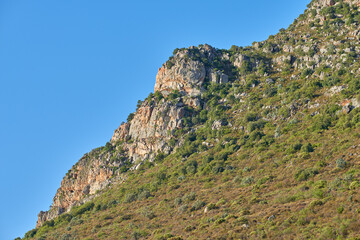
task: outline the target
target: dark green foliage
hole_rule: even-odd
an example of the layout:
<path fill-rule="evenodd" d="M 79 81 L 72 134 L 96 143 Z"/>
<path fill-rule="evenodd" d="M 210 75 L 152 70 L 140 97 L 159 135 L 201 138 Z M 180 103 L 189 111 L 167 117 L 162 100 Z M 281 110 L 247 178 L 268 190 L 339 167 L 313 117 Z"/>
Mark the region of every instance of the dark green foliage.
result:
<path fill-rule="evenodd" d="M 330 116 L 324 115 L 318 115 L 314 117 L 313 129 L 316 130 L 325 130 L 329 128 L 331 126 L 332 122 L 332 118 Z"/>
<path fill-rule="evenodd" d="M 301 151 L 303 152 L 310 153 L 308 152 L 313 152 L 314 150 L 313 145 L 312 147 L 311 143 L 307 143 L 303 145 L 302 144 Z"/>
<path fill-rule="evenodd" d="M 25 238 L 30 238 L 34 237 L 37 232 L 37 229 L 33 229 L 31 230 L 26 233 L 25 234 Z"/>
<path fill-rule="evenodd" d="M 43 226 L 53 227 L 55 224 L 54 220 L 48 220 L 50 221 L 45 221 L 43 224 Z"/>
<path fill-rule="evenodd" d="M 71 215 L 76 216 L 81 215 L 86 212 L 92 210 L 95 205 L 93 202 L 88 202 L 78 207 L 74 207 L 73 214 Z"/>
<path fill-rule="evenodd" d="M 170 93 L 167 97 L 167 100 L 172 101 L 176 100 L 177 98 L 181 97 L 181 95 L 179 91 L 178 90 L 174 90 L 174 91 Z"/>
<path fill-rule="evenodd" d="M 298 151 L 302 148 L 303 145 L 300 143 L 295 143 L 297 144 L 293 144 L 287 149 L 287 153 L 292 154 L 290 153 L 294 153 Z"/>
<path fill-rule="evenodd" d="M 154 96 L 157 102 L 158 102 L 165 97 L 160 93 L 162 92 L 156 91 L 154 94 Z"/>
<path fill-rule="evenodd" d="M 113 145 L 109 142 L 108 141 L 103 149 L 104 152 L 109 152 L 113 150 Z"/>
<path fill-rule="evenodd" d="M 272 97 L 276 95 L 277 94 L 277 90 L 276 88 L 268 87 L 270 88 L 266 88 L 264 92 L 267 97 Z"/>
<path fill-rule="evenodd" d="M 169 59 L 166 63 L 166 65 L 167 69 L 171 69 L 174 65 L 174 63 L 170 60 Z"/>
<path fill-rule="evenodd" d="M 158 153 L 155 157 L 154 161 L 157 162 L 162 162 L 165 158 L 166 156 L 167 155 L 161 152 L 158 152 Z"/>
<path fill-rule="evenodd" d="M 265 127 L 263 126 L 265 126 L 267 122 L 263 120 L 259 120 L 255 122 L 252 122 L 248 123 L 247 128 L 249 132 L 251 132 L 255 130 L 259 130 L 263 128 Z"/>
<path fill-rule="evenodd" d="M 295 175 L 295 179 L 299 181 L 305 181 L 314 176 L 318 174 L 319 173 L 317 169 L 314 169 L 310 168 L 308 169 L 304 169 L 297 171 L 297 173 Z"/>
<path fill-rule="evenodd" d="M 127 122 L 130 123 L 134 117 L 136 115 L 134 113 L 130 113 L 127 118 Z"/>
<path fill-rule="evenodd" d="M 186 172 L 188 174 L 195 174 L 197 171 L 198 165 L 197 161 L 193 160 L 192 160 L 186 163 L 185 173 Z"/>
<path fill-rule="evenodd" d="M 131 163 L 128 161 L 124 161 L 126 162 L 123 162 L 120 168 L 120 172 L 123 173 L 127 172 L 130 168 L 131 167 Z"/>
<path fill-rule="evenodd" d="M 138 110 L 141 106 L 143 102 L 142 100 L 138 100 L 137 105 L 137 109 L 135 110 Z"/>
<path fill-rule="evenodd" d="M 244 118 L 246 122 L 252 122 L 257 120 L 257 118 L 258 118 L 256 113 L 252 113 L 250 112 L 246 114 Z"/>
<path fill-rule="evenodd" d="M 313 72 L 314 71 L 310 69 L 306 69 L 301 73 L 301 77 L 304 78 L 312 74 Z"/>

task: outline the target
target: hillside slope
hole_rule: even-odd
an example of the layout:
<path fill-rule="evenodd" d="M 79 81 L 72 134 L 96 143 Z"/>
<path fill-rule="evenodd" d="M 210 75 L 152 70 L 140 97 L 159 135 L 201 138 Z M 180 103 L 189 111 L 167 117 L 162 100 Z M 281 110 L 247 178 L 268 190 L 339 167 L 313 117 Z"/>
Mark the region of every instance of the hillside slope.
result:
<path fill-rule="evenodd" d="M 139 101 L 136 112 L 129 115 L 127 122 L 121 125 L 107 144 L 86 154 L 66 174 L 49 210 L 40 213 L 37 228 L 26 233 L 24 239 L 282 239 L 354 239 L 359 238 L 360 136 L 360 73 L 359 69 L 360 1 L 313 0 L 306 11 L 288 28 L 262 42 L 255 42 L 249 47 L 232 47 L 228 50 L 217 49 L 207 45 L 174 50 L 173 56 L 159 69 L 154 90 L 144 101 Z"/>

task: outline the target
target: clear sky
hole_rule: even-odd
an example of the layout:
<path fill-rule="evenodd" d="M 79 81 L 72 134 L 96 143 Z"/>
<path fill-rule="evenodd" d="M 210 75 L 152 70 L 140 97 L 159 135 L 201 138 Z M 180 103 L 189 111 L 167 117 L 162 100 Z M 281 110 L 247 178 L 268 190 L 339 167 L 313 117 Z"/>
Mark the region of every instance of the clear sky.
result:
<path fill-rule="evenodd" d="M 0 0 L 0 176 L 0 239 L 13 239 L 18 236 L 23 237 L 25 232 L 35 227 L 37 216 L 40 210 L 47 210 L 64 175 L 81 156 L 92 149 L 103 145 L 110 140 L 114 130 L 126 119 L 129 113 L 135 110 L 137 100 L 145 98 L 153 89 L 158 68 L 171 56 L 173 49 L 207 43 L 215 47 L 229 49 L 232 45 L 245 46 L 255 41 L 265 40 L 268 35 L 277 33 L 280 28 L 287 28 L 298 15 L 303 12 L 310 0 L 224 0 L 220 1 L 202 0 L 152 0 L 123 1 L 119 0 L 79 0 L 75 1 L 65 0 L 60 1 L 50 0 Z"/>

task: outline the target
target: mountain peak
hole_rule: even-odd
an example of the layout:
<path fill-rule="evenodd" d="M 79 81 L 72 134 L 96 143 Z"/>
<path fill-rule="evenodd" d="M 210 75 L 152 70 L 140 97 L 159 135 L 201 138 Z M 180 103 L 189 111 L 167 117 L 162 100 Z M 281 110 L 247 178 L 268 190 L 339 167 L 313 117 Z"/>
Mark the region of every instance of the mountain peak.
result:
<path fill-rule="evenodd" d="M 357 7 L 360 1 L 313 0 L 306 11 L 286 29 L 262 42 L 254 42 L 253 46 L 243 47 L 233 46 L 228 50 L 214 48 L 207 44 L 174 50 L 173 55 L 159 68 L 153 93 L 138 103 L 136 111 L 130 114 L 126 123 L 122 123 L 107 144 L 84 155 L 65 176 L 49 211 L 39 213 L 38 228 L 28 233 L 28 238 L 37 237 L 50 228 L 55 239 L 57 231 L 68 231 L 80 238 L 94 237 L 99 229 L 118 238 L 126 239 L 135 232 L 134 238 L 175 239 L 193 238 L 200 239 L 301 239 L 305 238 L 328 239 L 357 237 L 359 205 L 360 173 L 358 161 L 360 114 L 360 43 L 360 14 Z"/>

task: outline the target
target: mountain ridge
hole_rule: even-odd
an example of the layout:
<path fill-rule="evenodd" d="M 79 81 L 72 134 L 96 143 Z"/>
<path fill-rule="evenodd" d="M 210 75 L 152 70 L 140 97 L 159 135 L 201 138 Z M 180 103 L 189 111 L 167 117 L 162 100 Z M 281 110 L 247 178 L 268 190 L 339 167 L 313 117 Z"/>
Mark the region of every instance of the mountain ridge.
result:
<path fill-rule="evenodd" d="M 359 36 L 359 25 L 360 15 L 357 8 L 360 4 L 359 0 L 351 1 L 318 0 L 310 3 L 308 8 L 287 30 L 283 29 L 276 35 L 262 42 L 256 42 L 250 47 L 233 47 L 229 50 L 216 49 L 206 44 L 185 49 L 176 49 L 172 57 L 159 68 L 153 94 L 143 101 L 139 101 L 136 112 L 128 116 L 128 121 L 115 130 L 113 137 L 104 147 L 96 149 L 87 154 L 77 162 L 64 178 L 54 198 L 54 202 L 49 211 L 40 212 L 37 227 L 40 232 L 60 215 L 71 214 L 72 209 L 84 206 L 114 186 L 125 182 L 134 172 L 153 165 L 161 164 L 164 159 L 175 157 L 185 164 L 191 156 L 218 148 L 214 155 L 218 163 L 210 163 L 203 170 L 216 174 L 233 171 L 234 167 L 226 164 L 227 159 L 256 146 L 255 154 L 265 152 L 282 136 L 290 132 L 291 126 L 304 122 L 314 122 L 310 129 L 315 132 L 327 130 L 337 126 L 341 120 L 345 122 L 343 128 L 356 126 L 356 109 L 360 106 L 357 95 L 359 70 L 357 61 L 360 48 L 355 41 Z M 312 158 L 315 144 L 307 142 L 306 138 L 302 137 L 286 149 L 287 155 L 282 157 L 293 166 L 296 165 L 290 156 L 300 161 Z M 318 168 L 306 168 L 298 171 L 295 175 L 295 179 L 301 182 L 320 174 Z M 185 167 L 184 176 L 190 172 L 197 173 L 200 162 L 192 159 L 190 164 Z M 324 205 L 323 200 L 304 199 L 303 205 Z M 254 183 L 254 176 L 248 176 L 239 181 L 246 187 Z M 345 165 L 350 161 L 339 157 L 338 169 L 345 169 Z M 136 195 L 145 194 L 145 200 L 154 194 L 142 190 Z M 203 209 L 205 203 L 200 201 L 193 211 Z M 248 228 L 249 221 L 241 220 L 243 230 Z M 220 207 L 207 205 L 204 212 L 219 208 Z M 272 181 L 275 177 L 270 174 L 264 182 Z M 224 137 L 232 132 L 240 137 Z M 27 237 L 39 235 L 37 229 Z M 353 177 L 351 190 L 357 184 Z M 208 129 L 206 134 L 200 132 L 202 128 Z M 254 203 L 261 203 L 261 199 L 255 199 Z M 333 123 L 339 114 L 344 114 Z M 247 239 L 251 235 L 241 235 Z M 238 182 L 234 176 L 233 183 Z"/>

